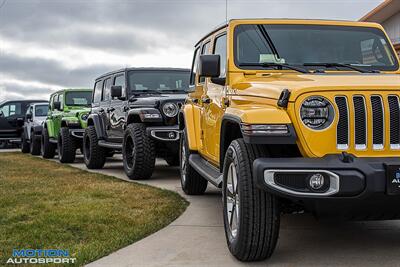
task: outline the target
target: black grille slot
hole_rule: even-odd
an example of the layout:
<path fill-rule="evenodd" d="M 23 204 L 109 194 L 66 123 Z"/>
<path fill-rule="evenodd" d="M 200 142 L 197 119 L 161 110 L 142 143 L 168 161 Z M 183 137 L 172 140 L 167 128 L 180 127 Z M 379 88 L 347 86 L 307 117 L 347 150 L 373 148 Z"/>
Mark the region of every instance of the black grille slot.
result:
<path fill-rule="evenodd" d="M 373 127 L 373 148 L 376 149 L 383 149 L 384 139 L 384 116 L 383 105 L 382 100 L 380 96 L 371 96 L 372 119 Z"/>
<path fill-rule="evenodd" d="M 301 190 L 306 190 L 307 188 L 306 180 L 309 174 L 305 173 L 304 174 L 300 173 L 275 173 L 274 178 L 276 184 L 286 188 L 303 191 Z"/>
<path fill-rule="evenodd" d="M 390 113 L 390 144 L 393 145 L 400 145 L 400 115 L 399 100 L 397 96 L 391 95 L 392 96 L 388 96 L 388 100 Z"/>
<path fill-rule="evenodd" d="M 355 141 L 356 149 L 365 149 L 366 147 L 367 142 L 366 131 L 367 127 L 366 122 L 366 109 L 364 97 L 360 96 L 354 96 L 353 98 L 354 110 L 354 117 L 355 121 L 354 125 L 355 133 Z"/>
<path fill-rule="evenodd" d="M 339 118 L 337 126 L 337 145 L 339 149 L 346 149 L 348 148 L 349 140 L 349 128 L 348 130 L 349 124 L 348 109 L 346 97 L 342 96 L 338 96 L 334 98 L 339 111 Z"/>

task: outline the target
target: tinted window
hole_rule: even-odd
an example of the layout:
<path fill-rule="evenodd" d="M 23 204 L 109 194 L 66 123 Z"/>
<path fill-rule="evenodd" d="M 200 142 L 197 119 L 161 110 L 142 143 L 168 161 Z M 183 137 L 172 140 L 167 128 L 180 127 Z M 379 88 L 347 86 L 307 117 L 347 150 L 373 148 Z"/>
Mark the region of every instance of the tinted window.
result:
<path fill-rule="evenodd" d="M 111 96 L 110 92 L 111 90 L 111 78 L 107 78 L 109 79 L 106 79 L 104 83 L 103 90 L 102 101 L 106 101 L 110 100 Z"/>
<path fill-rule="evenodd" d="M 192 65 L 192 68 L 190 76 L 190 85 L 194 85 L 195 83 L 195 79 L 197 71 L 198 63 L 199 54 L 200 48 L 197 48 L 194 53 Z"/>
<path fill-rule="evenodd" d="M 205 55 L 210 54 L 209 47 L 210 49 L 210 41 L 209 41 L 202 46 L 201 55 Z M 203 83 L 205 81 L 205 77 L 200 77 L 199 80 L 200 83 Z"/>
<path fill-rule="evenodd" d="M 36 105 L 35 108 L 35 116 L 47 116 L 48 110 L 48 105 Z"/>
<path fill-rule="evenodd" d="M 92 92 L 90 91 L 70 91 L 66 93 L 66 98 L 65 102 L 67 106 L 88 106 L 91 104 Z"/>
<path fill-rule="evenodd" d="M 224 35 L 219 36 L 215 41 L 214 50 L 214 54 L 219 55 L 220 55 L 220 77 L 225 77 L 226 75 L 226 43 L 227 41 L 225 33 Z"/>
<path fill-rule="evenodd" d="M 103 81 L 99 81 L 95 83 L 94 93 L 93 98 L 93 103 L 99 103 L 101 100 L 102 93 L 102 89 Z"/>
<path fill-rule="evenodd" d="M 156 91 L 161 92 L 186 92 L 188 88 L 189 78 L 189 71 L 130 71 L 128 74 L 128 83 L 130 95 L 136 92 Z"/>
<path fill-rule="evenodd" d="M 118 86 L 122 86 L 122 96 L 125 96 L 125 76 L 123 75 L 119 75 L 115 77 L 114 81 L 114 85 Z"/>
<path fill-rule="evenodd" d="M 280 63 L 284 63 L 301 66 L 306 63 L 333 63 L 348 64 L 362 67 L 367 69 L 388 70 L 395 70 L 399 67 L 397 61 L 386 37 L 382 31 L 376 28 L 321 25 L 238 25 L 235 30 L 235 62 L 238 66 L 247 67 L 245 64 Z"/>
<path fill-rule="evenodd" d="M 6 118 L 8 117 L 21 115 L 25 112 L 22 110 L 22 106 L 21 103 L 8 103 L 10 104 L 6 104 L 0 108 L 0 109 L 2 112 L 2 116 Z"/>

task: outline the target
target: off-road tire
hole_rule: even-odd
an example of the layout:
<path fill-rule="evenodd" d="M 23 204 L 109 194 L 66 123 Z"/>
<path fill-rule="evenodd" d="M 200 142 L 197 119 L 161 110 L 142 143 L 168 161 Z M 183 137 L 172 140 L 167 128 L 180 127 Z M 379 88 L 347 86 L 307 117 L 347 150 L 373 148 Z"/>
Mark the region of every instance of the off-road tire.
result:
<path fill-rule="evenodd" d="M 122 149 L 124 170 L 129 179 L 134 180 L 142 180 L 149 179 L 152 175 L 155 165 L 156 154 L 154 141 L 148 136 L 146 132 L 146 128 L 144 124 L 137 123 L 133 123 L 128 125 L 124 133 L 123 147 Z"/>
<path fill-rule="evenodd" d="M 174 154 L 170 156 L 164 158 L 168 165 L 173 167 L 180 166 L 180 158 L 178 154 Z"/>
<path fill-rule="evenodd" d="M 98 145 L 98 140 L 95 127 L 93 126 L 88 126 L 85 130 L 83 140 L 83 152 L 85 165 L 86 165 L 88 169 L 102 169 L 106 161 L 106 148 L 104 148 Z"/>
<path fill-rule="evenodd" d="M 31 155 L 40 155 L 41 147 L 41 136 L 35 135 L 35 133 L 33 132 L 31 133 L 30 146 L 30 151 Z"/>
<path fill-rule="evenodd" d="M 264 191 L 257 188 L 255 184 L 252 171 L 253 161 L 257 158 L 267 156 L 265 151 L 260 146 L 247 144 L 241 139 L 237 139 L 232 142 L 227 150 L 224 162 L 223 179 L 223 206 L 224 222 L 226 238 L 229 250 L 236 258 L 242 261 L 259 261 L 270 257 L 274 250 L 278 239 L 280 223 L 280 213 L 278 201 L 276 197 Z M 235 238 L 231 233 L 227 215 L 227 200 L 226 196 L 227 192 L 227 179 L 228 169 L 232 162 L 236 170 L 238 190 L 239 208 L 238 225 Z"/>
<path fill-rule="evenodd" d="M 58 150 L 59 161 L 62 163 L 71 163 L 75 161 L 76 151 L 76 146 L 75 141 L 69 132 L 69 129 L 65 127 L 61 127 L 58 139 L 57 151 Z"/>
<path fill-rule="evenodd" d="M 54 158 L 55 155 L 56 145 L 50 142 L 50 139 L 47 128 L 43 128 L 42 132 L 41 145 L 41 154 L 43 158 L 49 159 Z"/>
<path fill-rule="evenodd" d="M 182 190 L 188 195 L 199 195 L 204 194 L 207 188 L 208 182 L 205 178 L 200 175 L 189 163 L 189 157 L 191 152 L 190 152 L 185 131 L 184 129 L 181 136 L 180 141 L 180 164 L 181 184 Z"/>
<path fill-rule="evenodd" d="M 21 152 L 24 153 L 29 153 L 30 149 L 30 143 L 29 145 L 27 138 L 26 140 L 26 136 L 25 132 L 26 130 L 25 128 L 23 134 L 22 132 L 21 141 Z"/>

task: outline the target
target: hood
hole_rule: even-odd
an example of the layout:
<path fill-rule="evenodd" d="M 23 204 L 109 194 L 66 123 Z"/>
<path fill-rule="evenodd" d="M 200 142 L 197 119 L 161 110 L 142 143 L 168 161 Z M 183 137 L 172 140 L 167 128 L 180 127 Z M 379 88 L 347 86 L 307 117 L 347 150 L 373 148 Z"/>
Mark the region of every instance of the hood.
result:
<path fill-rule="evenodd" d="M 273 74 L 259 73 L 256 75 L 247 75 L 245 81 L 239 82 L 233 85 L 231 89 L 232 94 L 267 98 L 278 99 L 283 89 L 287 89 L 291 92 L 290 101 L 295 101 L 295 99 L 303 93 L 327 91 L 340 91 L 345 90 L 349 91 L 356 90 L 400 90 L 400 74 L 390 74 L 376 73 L 369 74 L 362 73 L 358 74 L 350 73 L 335 73 L 313 74 L 289 74 L 279 73 Z"/>
<path fill-rule="evenodd" d="M 134 101 L 131 102 L 131 106 L 149 107 L 153 107 L 157 106 L 161 103 L 164 103 L 169 101 L 174 102 L 184 101 L 185 100 L 187 95 L 185 94 L 153 94 L 151 95 L 146 95 L 137 97 Z"/>

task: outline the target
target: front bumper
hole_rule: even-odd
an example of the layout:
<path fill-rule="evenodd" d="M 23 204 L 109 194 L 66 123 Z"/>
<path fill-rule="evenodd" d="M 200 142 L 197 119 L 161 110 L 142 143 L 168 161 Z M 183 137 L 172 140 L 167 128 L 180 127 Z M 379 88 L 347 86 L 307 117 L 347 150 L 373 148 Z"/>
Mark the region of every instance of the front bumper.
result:
<path fill-rule="evenodd" d="M 260 158 L 255 160 L 253 166 L 254 178 L 258 187 L 280 197 L 288 199 L 304 207 L 318 216 L 324 216 L 344 217 L 348 219 L 389 219 L 400 218 L 400 209 L 397 205 L 400 201 L 400 194 L 394 195 L 387 191 L 387 183 L 386 165 L 400 165 L 400 158 L 358 158 L 347 155 L 330 155 L 323 158 Z M 316 173 L 322 173 L 327 182 L 326 188 L 322 188 L 322 191 L 314 190 L 309 185 L 309 178 Z"/>
<path fill-rule="evenodd" d="M 180 132 L 179 127 L 180 126 L 177 125 L 173 126 L 167 126 L 151 127 L 147 127 L 146 129 L 146 133 L 152 138 L 159 141 L 170 142 L 178 141 L 180 137 Z"/>
<path fill-rule="evenodd" d="M 84 136 L 85 129 L 70 129 L 69 131 L 71 136 L 72 136 L 78 139 L 83 139 L 83 134 Z"/>

